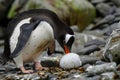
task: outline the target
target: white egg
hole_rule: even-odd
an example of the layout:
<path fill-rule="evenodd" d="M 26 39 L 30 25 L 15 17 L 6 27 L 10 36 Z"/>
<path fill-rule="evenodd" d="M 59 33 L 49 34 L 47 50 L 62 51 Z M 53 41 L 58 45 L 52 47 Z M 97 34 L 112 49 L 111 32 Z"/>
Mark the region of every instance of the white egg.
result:
<path fill-rule="evenodd" d="M 65 55 L 61 58 L 60 63 L 60 67 L 64 69 L 67 69 L 76 68 L 82 65 L 79 55 L 78 55 L 75 53 L 70 53 Z"/>

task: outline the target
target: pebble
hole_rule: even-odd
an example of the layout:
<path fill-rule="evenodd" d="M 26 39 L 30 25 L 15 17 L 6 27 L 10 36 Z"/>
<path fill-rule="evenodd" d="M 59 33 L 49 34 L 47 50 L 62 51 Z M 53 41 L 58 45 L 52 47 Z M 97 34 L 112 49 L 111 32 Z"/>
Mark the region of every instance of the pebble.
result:
<path fill-rule="evenodd" d="M 110 34 L 111 34 L 113 30 L 118 29 L 119 29 L 118 23 L 114 23 L 112 24 L 108 27 L 107 27 L 103 30 L 104 32 L 105 37 L 106 36 L 110 36 Z"/>
<path fill-rule="evenodd" d="M 93 64 L 100 59 L 98 59 L 98 58 L 94 56 L 84 55 L 80 55 L 80 57 L 82 65 L 86 64 L 90 63 L 88 64 Z"/>
<path fill-rule="evenodd" d="M 118 6 L 120 6 L 120 0 L 111 0 L 112 2 Z"/>
<path fill-rule="evenodd" d="M 89 33 L 75 33 L 75 37 L 76 37 L 74 42 L 72 48 L 71 52 L 78 53 L 83 49 L 84 49 L 85 42 L 86 43 L 89 41 L 96 39 L 100 39 L 100 40 L 102 39 L 96 36 L 94 36 Z M 93 34 L 95 34 L 94 32 Z"/>
<path fill-rule="evenodd" d="M 101 16 L 105 16 L 113 13 L 114 11 L 115 10 L 111 9 L 111 6 L 107 4 L 103 3 L 98 4 L 96 5 L 96 9 L 97 9 Z"/>
<path fill-rule="evenodd" d="M 89 41 L 83 46 L 85 47 L 93 45 L 100 46 L 105 45 L 105 41 L 99 40 L 100 39 L 96 39 Z"/>
<path fill-rule="evenodd" d="M 100 80 L 101 78 L 101 76 L 95 76 L 91 77 L 84 78 L 81 80 Z"/>
<path fill-rule="evenodd" d="M 114 80 L 115 73 L 113 72 L 104 72 L 106 73 L 102 73 L 101 76 L 102 76 L 102 80 Z"/>
<path fill-rule="evenodd" d="M 92 46 L 85 47 L 85 48 L 80 50 L 77 54 L 82 55 L 87 55 L 95 51 L 99 51 L 101 49 L 99 47 L 95 45 L 90 45 Z"/>
<path fill-rule="evenodd" d="M 86 72 L 90 75 L 95 75 L 100 74 L 105 72 L 114 71 L 116 70 L 116 63 L 114 62 L 110 62 L 112 63 L 106 63 L 98 65 L 92 65 L 87 67 Z"/>
<path fill-rule="evenodd" d="M 59 66 L 59 62 L 58 62 L 60 58 L 58 57 L 42 57 L 41 60 L 41 65 L 45 67 L 55 67 Z"/>
<path fill-rule="evenodd" d="M 97 4 L 105 2 L 107 0 L 91 0 L 90 2 L 93 4 Z"/>
<path fill-rule="evenodd" d="M 114 21 L 115 17 L 114 15 L 108 15 L 106 16 L 98 22 L 96 23 L 96 27 L 102 27 L 103 25 L 108 24 L 108 25 L 112 23 Z M 104 26 L 103 28 L 105 28 Z M 106 27 L 107 27 L 107 26 L 106 25 Z"/>

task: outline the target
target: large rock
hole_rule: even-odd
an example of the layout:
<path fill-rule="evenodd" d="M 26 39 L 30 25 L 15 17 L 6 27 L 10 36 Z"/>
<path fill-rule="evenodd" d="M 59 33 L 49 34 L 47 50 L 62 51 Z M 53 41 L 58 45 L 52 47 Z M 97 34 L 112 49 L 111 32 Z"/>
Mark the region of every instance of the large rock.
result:
<path fill-rule="evenodd" d="M 109 37 L 107 38 L 106 43 L 103 54 L 104 54 L 105 59 L 107 59 L 107 58 L 111 61 L 113 61 L 119 63 L 120 63 L 120 53 L 119 55 L 120 51 L 119 48 L 120 50 L 120 31 L 119 26 L 120 28 L 120 22 L 115 26 L 118 26 L 118 29 L 113 30 Z"/>
<path fill-rule="evenodd" d="M 111 0 L 113 3 L 120 7 L 120 0 Z"/>
<path fill-rule="evenodd" d="M 79 29 L 80 31 L 84 29 L 95 17 L 95 9 L 88 1 L 84 0 L 15 0 L 14 5 L 13 3 L 12 7 L 9 12 L 8 17 L 10 18 L 21 12 L 32 9 L 41 8 L 43 8 L 51 10 L 55 12 L 56 14 L 57 12 L 57 15 L 69 25 L 78 25 L 79 27 Z"/>
<path fill-rule="evenodd" d="M 8 11 L 11 5 L 14 0 L 0 0 L 0 21 L 1 21 L 5 18 Z"/>
<path fill-rule="evenodd" d="M 82 33 L 75 33 L 75 40 L 72 47 L 71 51 L 76 53 L 80 53 L 82 49 L 83 50 L 84 49 L 84 45 L 89 41 L 96 39 L 100 40 L 104 40 L 103 39 L 93 35 Z M 95 32 L 94 34 L 96 34 Z"/>
<path fill-rule="evenodd" d="M 97 4 L 96 8 L 97 10 L 101 16 L 105 16 L 113 13 L 114 11 L 114 10 L 109 4 L 101 3 L 99 4 Z"/>

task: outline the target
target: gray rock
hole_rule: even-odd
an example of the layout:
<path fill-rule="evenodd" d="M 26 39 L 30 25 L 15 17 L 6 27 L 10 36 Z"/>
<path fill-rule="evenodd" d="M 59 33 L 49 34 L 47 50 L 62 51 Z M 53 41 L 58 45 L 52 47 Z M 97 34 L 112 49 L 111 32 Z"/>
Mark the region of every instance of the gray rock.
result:
<path fill-rule="evenodd" d="M 99 60 L 100 61 L 96 61 L 95 65 L 98 65 L 106 63 L 106 62 Z"/>
<path fill-rule="evenodd" d="M 98 65 L 94 65 L 88 66 L 88 69 L 87 67 L 86 71 L 89 75 L 93 75 L 100 74 L 105 72 L 114 71 L 116 70 L 116 63 L 114 62 L 110 62 L 112 63 L 106 63 Z"/>
<path fill-rule="evenodd" d="M 97 37 L 99 38 L 97 39 L 103 40 L 104 35 L 103 37 L 103 31 L 101 30 L 92 30 L 90 31 L 85 31 L 82 33 L 86 34 L 93 35 Z"/>
<path fill-rule="evenodd" d="M 108 57 L 109 60 L 114 61 L 118 63 L 120 63 L 119 58 L 120 60 L 120 53 L 119 55 L 120 51 L 119 49 L 120 47 L 120 40 L 119 42 L 120 38 L 119 39 L 120 35 L 120 31 L 118 30 L 114 30 L 110 35 L 107 40 L 106 43 L 105 48 L 103 54 L 106 60 Z M 118 23 L 118 25 L 119 25 L 119 24 Z"/>
<path fill-rule="evenodd" d="M 118 23 L 114 23 L 110 25 L 108 26 L 110 27 L 105 27 L 107 28 L 103 29 L 104 35 L 109 36 L 111 35 L 109 34 L 111 34 L 113 30 L 118 29 L 119 29 Z"/>
<path fill-rule="evenodd" d="M 80 59 L 82 63 L 82 65 L 87 64 L 92 64 L 99 60 L 98 58 L 92 56 L 84 55 L 80 55 Z"/>
<path fill-rule="evenodd" d="M 8 79 L 13 80 L 37 80 L 41 79 L 39 75 L 36 73 L 32 73 L 34 74 L 26 74 L 22 75 L 12 74 L 7 75 L 6 78 L 8 80 Z"/>
<path fill-rule="evenodd" d="M 113 10 L 110 5 L 103 3 L 99 3 L 101 4 L 97 4 L 96 7 L 96 8 L 101 15 L 101 16 L 105 16 L 113 13 L 114 12 L 114 8 Z"/>
<path fill-rule="evenodd" d="M 79 51 L 83 49 L 86 42 L 96 39 L 100 39 L 101 41 L 102 38 L 92 35 L 83 33 L 75 33 L 75 40 L 73 44 L 72 49 L 71 51 L 75 53 L 81 52 Z M 94 32 L 94 34 L 95 34 L 95 33 Z"/>
<path fill-rule="evenodd" d="M 80 50 L 77 54 L 82 55 L 87 55 L 95 51 L 99 51 L 101 49 L 99 47 L 95 45 L 90 45 L 92 46 L 85 47 L 85 48 Z"/>
<path fill-rule="evenodd" d="M 0 74 L 1 74 L 5 73 L 6 69 L 4 68 L 0 68 Z"/>
<path fill-rule="evenodd" d="M 106 24 L 110 24 L 114 21 L 115 17 L 114 15 L 106 15 L 106 17 L 105 17 L 98 22 L 96 23 L 96 27 L 101 27 L 101 26 Z"/>
<path fill-rule="evenodd" d="M 84 70 L 86 70 L 88 66 L 92 65 L 88 63 L 88 64 L 83 65 Z"/>
<path fill-rule="evenodd" d="M 118 17 L 116 17 L 114 21 L 113 22 L 113 23 L 118 22 L 120 21 L 120 16 Z"/>
<path fill-rule="evenodd" d="M 41 65 L 45 67 L 58 67 L 59 65 L 59 63 L 60 57 L 42 57 L 41 60 Z"/>
<path fill-rule="evenodd" d="M 120 8 L 118 7 L 117 7 L 114 14 L 112 14 L 116 16 L 116 17 L 120 16 Z"/>
<path fill-rule="evenodd" d="M 101 46 L 105 45 L 105 41 L 100 40 L 96 39 L 89 41 L 83 46 L 87 47 L 92 45 Z"/>
<path fill-rule="evenodd" d="M 118 6 L 120 6 L 120 0 L 111 0 L 112 2 Z"/>
<path fill-rule="evenodd" d="M 61 80 L 100 80 L 102 78 L 99 76 L 88 77 L 84 74 L 74 73 L 76 74 L 73 74 L 64 79 Z"/>
<path fill-rule="evenodd" d="M 5 0 L 0 0 L 0 21 L 1 21 L 5 20 L 3 19 L 7 17 L 7 13 L 9 10 L 9 9 L 11 6 L 14 0 L 7 0 L 9 1 Z M 1 23 L 0 22 L 0 24 L 1 24 Z"/>
<path fill-rule="evenodd" d="M 92 5 L 93 4 L 97 4 L 105 2 L 107 0 L 91 0 Z"/>
<path fill-rule="evenodd" d="M 101 76 L 94 76 L 92 77 L 88 77 L 81 79 L 84 80 L 100 80 L 101 78 Z"/>
<path fill-rule="evenodd" d="M 114 80 L 115 73 L 113 72 L 106 72 L 101 74 L 102 78 L 101 80 Z"/>

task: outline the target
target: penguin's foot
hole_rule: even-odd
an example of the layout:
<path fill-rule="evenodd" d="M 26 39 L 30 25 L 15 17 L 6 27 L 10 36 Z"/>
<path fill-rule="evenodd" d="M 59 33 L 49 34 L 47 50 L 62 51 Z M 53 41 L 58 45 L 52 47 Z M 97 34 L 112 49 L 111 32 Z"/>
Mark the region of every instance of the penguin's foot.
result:
<path fill-rule="evenodd" d="M 35 64 L 35 70 L 43 70 L 44 69 L 40 63 L 41 62 L 36 61 Z"/>
<path fill-rule="evenodd" d="M 28 73 L 33 73 L 33 70 L 27 70 L 23 67 L 25 66 L 21 66 L 20 69 L 22 72 L 23 73 L 27 74 Z"/>

